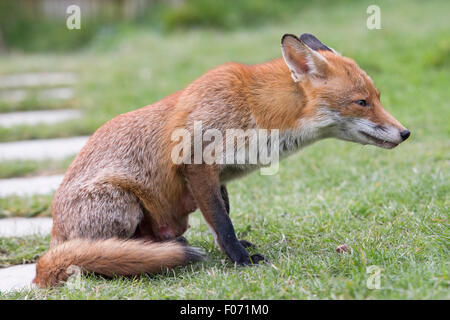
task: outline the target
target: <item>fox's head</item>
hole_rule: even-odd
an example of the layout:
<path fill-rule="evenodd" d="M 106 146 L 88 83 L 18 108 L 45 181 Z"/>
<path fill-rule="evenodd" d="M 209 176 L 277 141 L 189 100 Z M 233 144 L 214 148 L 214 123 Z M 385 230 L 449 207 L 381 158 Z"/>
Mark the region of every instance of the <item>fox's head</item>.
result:
<path fill-rule="evenodd" d="M 282 38 L 282 51 L 284 60 L 289 68 L 293 79 L 304 93 L 307 102 L 304 114 L 308 119 L 325 124 L 322 136 L 327 137 L 332 137 L 364 144 L 370 144 L 389 149 L 393 148 L 409 137 L 410 132 L 383 108 L 380 102 L 380 94 L 370 77 L 351 59 L 342 56 L 332 49 L 320 42 L 317 38 L 310 34 L 302 34 L 299 38 L 291 34 L 285 34 Z"/>

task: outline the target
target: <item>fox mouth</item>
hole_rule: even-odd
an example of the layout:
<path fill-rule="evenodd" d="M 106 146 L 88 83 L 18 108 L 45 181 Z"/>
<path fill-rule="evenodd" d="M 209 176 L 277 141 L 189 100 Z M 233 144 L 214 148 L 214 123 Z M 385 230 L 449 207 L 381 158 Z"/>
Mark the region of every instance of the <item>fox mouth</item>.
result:
<path fill-rule="evenodd" d="M 359 133 L 360 133 L 369 140 L 373 142 L 374 145 L 387 149 L 391 149 L 397 146 L 399 144 L 393 142 L 384 140 L 373 136 L 363 131 L 359 131 Z"/>

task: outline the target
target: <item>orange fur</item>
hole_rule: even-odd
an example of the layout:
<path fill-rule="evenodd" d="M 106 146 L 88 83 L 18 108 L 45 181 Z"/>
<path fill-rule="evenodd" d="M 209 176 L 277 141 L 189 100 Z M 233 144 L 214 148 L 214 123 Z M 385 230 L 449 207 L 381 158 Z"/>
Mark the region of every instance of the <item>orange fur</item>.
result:
<path fill-rule="evenodd" d="M 131 276 L 135 276 L 147 273 L 156 273 L 160 272 L 166 268 L 172 268 L 185 263 L 194 257 L 198 258 L 200 253 L 174 242 L 158 243 L 153 243 L 136 240 L 121 240 L 112 238 L 107 240 L 95 241 L 84 239 L 76 239 L 65 242 L 51 249 L 38 260 L 36 271 L 36 278 L 32 281 L 42 288 L 54 286 L 66 281 L 70 277 L 71 266 L 76 266 L 83 270 L 87 270 L 102 275 L 111 277 L 116 275 Z"/>

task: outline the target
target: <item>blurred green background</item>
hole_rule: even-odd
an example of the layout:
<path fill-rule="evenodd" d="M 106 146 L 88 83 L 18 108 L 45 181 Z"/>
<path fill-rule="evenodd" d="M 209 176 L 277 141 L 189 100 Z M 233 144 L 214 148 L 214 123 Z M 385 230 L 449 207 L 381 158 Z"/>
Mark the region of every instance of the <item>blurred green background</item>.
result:
<path fill-rule="evenodd" d="M 250 0 L 246 1 L 226 0 L 95 0 L 31 0 L 3 0 L 0 5 L 0 26 L 3 49 L 17 49 L 29 51 L 63 51 L 82 48 L 94 40 L 98 40 L 112 34 L 120 32 L 128 28 L 149 28 L 163 32 L 170 32 L 178 29 L 203 28 L 209 28 L 229 30 L 272 23 L 289 18 L 296 11 L 300 10 L 313 1 L 308 0 L 304 1 L 286 0 L 277 1 L 265 0 Z M 60 26 L 65 24 L 66 9 L 71 3 L 79 6 L 82 12 L 83 26 L 80 31 L 69 33 Z M 319 0 L 314 3 L 324 2 Z"/>

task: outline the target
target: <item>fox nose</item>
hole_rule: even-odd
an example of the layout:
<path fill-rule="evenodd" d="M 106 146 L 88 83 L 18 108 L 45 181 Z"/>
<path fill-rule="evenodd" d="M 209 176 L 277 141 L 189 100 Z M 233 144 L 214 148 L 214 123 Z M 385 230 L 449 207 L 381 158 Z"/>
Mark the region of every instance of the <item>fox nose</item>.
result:
<path fill-rule="evenodd" d="M 404 142 L 410 135 L 410 131 L 406 130 L 404 130 L 400 132 L 400 135 Z"/>

